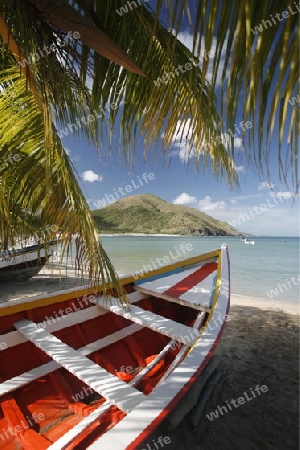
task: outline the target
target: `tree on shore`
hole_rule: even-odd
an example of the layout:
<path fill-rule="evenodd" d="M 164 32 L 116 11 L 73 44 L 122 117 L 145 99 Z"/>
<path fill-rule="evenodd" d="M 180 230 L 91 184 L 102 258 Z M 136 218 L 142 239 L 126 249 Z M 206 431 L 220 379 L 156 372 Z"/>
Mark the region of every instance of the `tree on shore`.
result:
<path fill-rule="evenodd" d="M 188 1 L 157 1 L 153 11 L 149 2 L 136 2 L 88 0 L 62 0 L 50 2 L 46 0 L 0 0 L 0 106 L 1 122 L 0 145 L 0 177 L 1 183 L 0 204 L 1 226 L 10 231 L 10 238 L 26 236 L 38 228 L 44 230 L 51 225 L 62 231 L 64 250 L 69 247 L 75 233 L 81 240 L 82 268 L 88 270 L 92 283 L 105 278 L 121 290 L 113 267 L 98 239 L 97 230 L 87 203 L 78 183 L 74 168 L 63 146 L 61 130 L 69 130 L 92 143 L 103 153 L 120 151 L 125 164 L 132 165 L 138 157 L 146 158 L 150 145 L 157 142 L 159 152 L 167 156 L 174 147 L 174 136 L 185 145 L 187 157 L 193 156 L 196 166 L 211 165 L 215 177 L 224 177 L 231 186 L 239 184 L 234 167 L 234 135 L 227 130 L 235 130 L 237 117 L 242 116 L 244 123 L 251 122 L 251 127 L 241 127 L 239 137 L 244 140 L 249 163 L 260 173 L 268 174 L 270 157 L 277 157 L 280 176 L 286 181 L 289 169 L 296 192 L 298 187 L 297 158 L 299 123 L 299 107 L 289 102 L 295 95 L 299 73 L 298 47 L 299 31 L 294 1 L 270 0 L 263 2 L 255 0 L 202 0 L 193 10 Z M 188 49 L 179 40 L 180 29 L 188 22 L 192 28 L 192 48 Z M 109 146 L 110 138 L 118 125 L 120 136 L 120 150 Z M 278 141 L 278 152 L 270 147 L 274 135 Z M 139 142 L 143 142 L 144 155 L 136 155 Z M 44 233 L 43 238 L 49 242 L 55 233 Z M 160 21 L 161 16 L 169 18 L 167 25 Z"/>

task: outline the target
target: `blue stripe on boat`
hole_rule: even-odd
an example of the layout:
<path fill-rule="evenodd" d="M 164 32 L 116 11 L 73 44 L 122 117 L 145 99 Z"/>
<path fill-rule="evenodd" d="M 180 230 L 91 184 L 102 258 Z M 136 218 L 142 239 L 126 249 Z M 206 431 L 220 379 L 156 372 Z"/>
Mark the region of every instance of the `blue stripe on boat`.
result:
<path fill-rule="evenodd" d="M 216 288 L 217 275 L 216 275 L 213 280 L 212 287 L 211 295 L 209 303 L 209 307 L 211 307 L 213 302 L 215 292 Z"/>
<path fill-rule="evenodd" d="M 162 278 L 164 278 L 167 276 L 182 272 L 183 272 L 184 269 L 183 268 L 179 268 L 167 272 L 146 278 L 140 279 L 142 280 L 136 281 L 133 283 L 136 285 L 143 284 L 143 283 L 155 280 Z"/>

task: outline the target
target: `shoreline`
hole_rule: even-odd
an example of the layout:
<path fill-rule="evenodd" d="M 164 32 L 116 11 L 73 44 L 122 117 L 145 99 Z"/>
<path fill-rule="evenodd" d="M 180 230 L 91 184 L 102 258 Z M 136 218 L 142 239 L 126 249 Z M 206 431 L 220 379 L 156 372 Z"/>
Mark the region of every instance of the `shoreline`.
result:
<path fill-rule="evenodd" d="M 278 311 L 282 311 L 285 313 L 293 315 L 300 315 L 300 306 L 298 303 L 286 302 L 281 302 L 273 300 L 264 299 L 256 297 L 243 297 L 236 294 L 231 294 L 230 302 L 231 306 L 254 307 L 256 307 L 262 310 Z"/>
<path fill-rule="evenodd" d="M 81 287 L 86 287 L 89 283 L 89 278 L 79 277 L 71 266 L 66 269 L 62 269 L 45 267 L 37 275 L 25 281 L 4 283 L 1 286 L 0 299 L 0 303 L 15 301 L 31 298 L 36 298 L 41 295 L 53 294 L 58 291 L 63 290 L 77 289 Z M 243 296 L 235 293 L 231 293 L 231 304 L 243 306 L 257 306 L 263 309 L 282 310 L 288 313 L 295 314 L 300 314 L 300 307 L 298 303 L 283 301 L 266 299 L 259 297 Z M 130 274 L 119 274 L 119 276 L 125 278 L 130 276 Z"/>
<path fill-rule="evenodd" d="M 179 234 L 175 234 L 153 233 L 98 233 L 99 238 L 100 237 L 135 237 L 133 236 L 140 237 L 199 237 L 208 237 L 215 238 L 220 237 L 229 238 L 233 237 L 234 238 L 239 238 L 243 235 L 207 235 Z"/>
<path fill-rule="evenodd" d="M 162 234 L 134 233 L 99 233 L 99 236 L 102 237 L 118 237 L 122 236 L 127 237 L 125 236 L 131 237 L 129 236 L 145 237 L 149 236 L 150 237 L 169 237 L 167 236 L 173 237 L 188 236 L 190 235 L 171 234 Z"/>
<path fill-rule="evenodd" d="M 54 294 L 58 291 L 75 290 L 81 287 L 85 288 L 89 283 L 88 277 L 79 277 L 72 267 L 68 267 L 60 270 L 57 268 L 44 267 L 37 275 L 28 280 L 21 282 L 4 283 L 1 285 L 0 300 L 0 304 L 8 302 L 25 300 L 37 298 L 41 296 Z M 300 307 L 299 303 L 293 302 L 266 299 L 259 297 L 243 296 L 235 293 L 231 293 L 231 298 L 230 303 L 233 305 L 248 307 L 257 307 L 263 310 L 283 311 L 290 314 L 296 315 L 300 315 Z M 119 274 L 121 278 L 130 276 L 130 274 Z"/>

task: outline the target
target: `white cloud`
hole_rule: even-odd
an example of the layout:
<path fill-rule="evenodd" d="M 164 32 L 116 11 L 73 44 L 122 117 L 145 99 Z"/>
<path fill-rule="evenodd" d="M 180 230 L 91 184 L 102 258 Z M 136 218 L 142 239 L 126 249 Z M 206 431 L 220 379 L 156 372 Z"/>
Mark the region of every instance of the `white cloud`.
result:
<path fill-rule="evenodd" d="M 211 197 L 207 196 L 203 199 L 198 201 L 196 197 L 188 194 L 189 193 L 183 192 L 177 197 L 173 200 L 173 204 L 179 204 L 184 205 L 197 204 L 197 208 L 204 212 L 209 211 L 223 211 L 226 207 L 226 202 L 222 200 L 222 201 L 213 202 Z"/>
<path fill-rule="evenodd" d="M 188 141 L 192 138 L 191 119 L 188 119 L 185 123 L 181 120 L 178 120 L 176 130 L 173 137 L 173 142 L 174 142 L 176 146 L 181 147 L 183 141 Z"/>
<path fill-rule="evenodd" d="M 80 155 L 76 155 L 73 157 L 71 157 L 71 153 L 72 153 L 70 149 L 66 147 L 65 146 L 64 150 L 66 154 L 67 154 L 70 159 L 71 162 L 79 162 L 81 160 L 82 156 Z"/>
<path fill-rule="evenodd" d="M 260 213 L 256 213 L 254 207 L 234 207 L 231 209 L 227 209 L 213 214 L 217 219 L 232 223 L 233 226 L 242 232 L 258 235 L 289 236 L 299 236 L 299 218 L 297 208 L 286 208 L 281 202 L 277 204 L 272 199 L 270 203 L 271 207 L 266 203 L 267 209 L 262 213 L 260 209 L 256 210 Z M 257 206 L 259 208 L 259 203 Z"/>
<path fill-rule="evenodd" d="M 272 197 L 278 198 L 282 198 L 286 200 L 295 196 L 294 195 L 292 192 L 288 191 L 283 191 L 285 192 L 280 191 L 278 192 L 271 192 L 268 194 Z"/>
<path fill-rule="evenodd" d="M 226 145 L 230 146 L 231 144 L 231 138 L 230 134 L 226 133 L 222 133 L 221 138 L 222 138 L 222 142 L 226 147 Z M 234 148 L 242 149 L 243 147 L 243 142 L 242 138 L 236 137 L 234 137 Z"/>
<path fill-rule="evenodd" d="M 173 200 L 173 204 L 182 204 L 180 205 L 192 204 L 197 203 L 197 198 L 194 196 L 192 196 L 187 193 L 183 192 L 177 197 Z"/>
<path fill-rule="evenodd" d="M 264 190 L 270 190 L 274 188 L 275 186 L 272 182 L 264 181 L 259 184 L 258 189 L 259 191 Z"/>
<path fill-rule="evenodd" d="M 207 60 L 209 63 L 207 68 L 206 77 L 207 81 L 211 81 L 213 77 L 213 62 L 215 58 L 217 46 L 217 38 L 213 37 L 210 48 L 205 51 L 205 42 L 204 38 L 197 35 L 197 43 L 200 43 L 200 47 L 199 56 L 200 60 L 199 67 L 203 66 L 203 60 Z M 216 88 L 227 82 L 230 74 L 230 58 L 226 68 L 226 72 L 224 81 L 222 78 L 227 48 L 227 44 L 229 32 L 228 32 L 222 48 L 216 79 Z M 185 32 L 180 32 L 178 34 L 178 38 L 192 53 L 193 49 L 193 35 Z M 231 136 L 242 133 L 241 129 L 233 129 L 223 133 L 222 138 L 223 143 L 225 146 L 229 144 L 229 140 Z M 194 156 L 195 156 L 195 152 L 188 153 L 187 151 L 180 150 L 178 154 L 180 159 L 184 162 L 186 162 Z M 240 151 L 244 151 L 243 143 L 243 139 L 240 137 L 234 137 L 234 148 Z M 191 133 L 188 133 L 186 140 L 191 139 Z"/>
<path fill-rule="evenodd" d="M 222 210 L 226 208 L 226 203 L 223 201 L 216 202 L 212 202 L 212 198 L 210 196 L 206 196 L 206 197 L 198 202 L 198 207 L 199 205 L 200 210 L 205 212 L 208 211 Z"/>
<path fill-rule="evenodd" d="M 203 142 L 202 146 L 196 150 L 195 148 L 190 146 L 190 143 L 192 139 L 192 129 L 191 124 L 193 120 L 189 119 L 184 123 L 182 120 L 178 120 L 175 133 L 174 134 L 172 140 L 175 149 L 170 156 L 177 155 L 182 162 L 185 163 L 187 162 L 198 154 L 202 152 L 207 153 L 208 146 L 209 142 Z M 236 137 L 234 139 L 234 147 L 239 150 L 243 149 L 243 142 L 242 138 Z M 226 146 L 230 145 L 230 135 L 227 133 L 222 133 L 221 137 L 222 143 Z M 242 167 L 244 166 L 240 166 L 239 171 L 245 171 Z M 214 143 L 212 139 L 211 144 Z"/>
<path fill-rule="evenodd" d="M 243 139 L 241 138 L 235 137 L 234 140 L 234 147 L 239 149 L 243 148 Z"/>
<path fill-rule="evenodd" d="M 205 47 L 205 42 L 202 36 L 200 40 L 201 45 L 201 49 L 199 55 L 200 61 L 209 58 L 209 63 L 206 74 L 206 78 L 208 81 L 212 81 L 213 71 L 213 62 L 215 58 L 217 45 L 217 38 L 213 37 L 210 48 L 206 52 Z M 216 87 L 221 86 L 222 82 L 222 76 L 224 65 L 225 57 L 227 49 L 227 36 L 224 43 L 222 48 L 221 55 L 216 81 Z M 192 53 L 193 45 L 193 35 L 185 32 L 180 32 L 178 34 L 178 38 Z M 226 70 L 225 83 L 228 78 L 230 70 L 230 62 Z M 200 62 L 200 66 L 201 68 L 204 62 Z M 197 42 L 199 42 L 199 35 L 197 38 Z M 210 53 L 210 55 L 207 54 Z"/>
<path fill-rule="evenodd" d="M 235 164 L 235 168 L 234 166 L 236 172 L 245 172 L 245 167 L 241 165 L 242 166 L 236 166 Z"/>
<path fill-rule="evenodd" d="M 181 120 L 178 120 L 175 133 L 174 134 L 172 140 L 173 141 L 175 150 L 171 154 L 170 156 L 177 155 L 182 162 L 185 163 L 195 156 L 195 149 L 190 147 L 190 141 L 192 137 L 191 119 L 188 119 L 185 123 Z"/>
<path fill-rule="evenodd" d="M 283 200 L 287 200 L 291 198 L 296 197 L 294 193 L 290 191 L 274 191 L 275 185 L 274 183 L 266 181 L 259 183 L 258 189 L 259 191 L 266 190 L 270 192 L 267 192 L 267 195 L 273 198 L 279 198 Z"/>
<path fill-rule="evenodd" d="M 193 45 L 193 35 L 185 32 L 179 32 L 178 34 L 178 38 L 192 53 Z"/>
<path fill-rule="evenodd" d="M 183 144 L 180 148 L 177 153 L 180 160 L 185 163 L 195 156 L 195 152 L 193 148 L 189 150 L 186 146 L 186 144 Z"/>
<path fill-rule="evenodd" d="M 234 198 L 237 200 L 248 200 L 254 198 L 259 198 L 264 196 L 264 194 L 262 193 L 258 193 L 256 194 L 245 195 L 237 196 Z"/>
<path fill-rule="evenodd" d="M 99 174 L 97 174 L 93 171 L 91 170 L 87 170 L 82 173 L 83 180 L 89 182 L 93 183 L 93 182 L 97 181 L 101 182 L 103 180 L 103 176 Z"/>
<path fill-rule="evenodd" d="M 80 155 L 75 155 L 73 159 L 72 157 L 71 160 L 73 162 L 79 162 L 82 158 L 82 156 Z"/>

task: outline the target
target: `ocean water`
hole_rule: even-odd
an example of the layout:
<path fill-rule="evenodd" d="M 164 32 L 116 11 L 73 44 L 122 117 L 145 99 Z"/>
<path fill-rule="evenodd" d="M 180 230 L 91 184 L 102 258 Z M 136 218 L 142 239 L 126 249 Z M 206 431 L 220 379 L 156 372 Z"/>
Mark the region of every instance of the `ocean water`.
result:
<path fill-rule="evenodd" d="M 256 245 L 246 245 L 237 237 L 220 237 L 160 236 L 101 236 L 101 241 L 116 269 L 120 275 L 129 274 L 142 270 L 154 269 L 163 265 L 163 258 L 169 258 L 171 263 L 219 248 L 224 243 L 228 245 L 231 265 L 231 293 L 238 296 L 251 297 L 281 302 L 295 303 L 299 301 L 300 276 L 299 271 L 299 237 L 259 237 L 255 238 Z"/>

